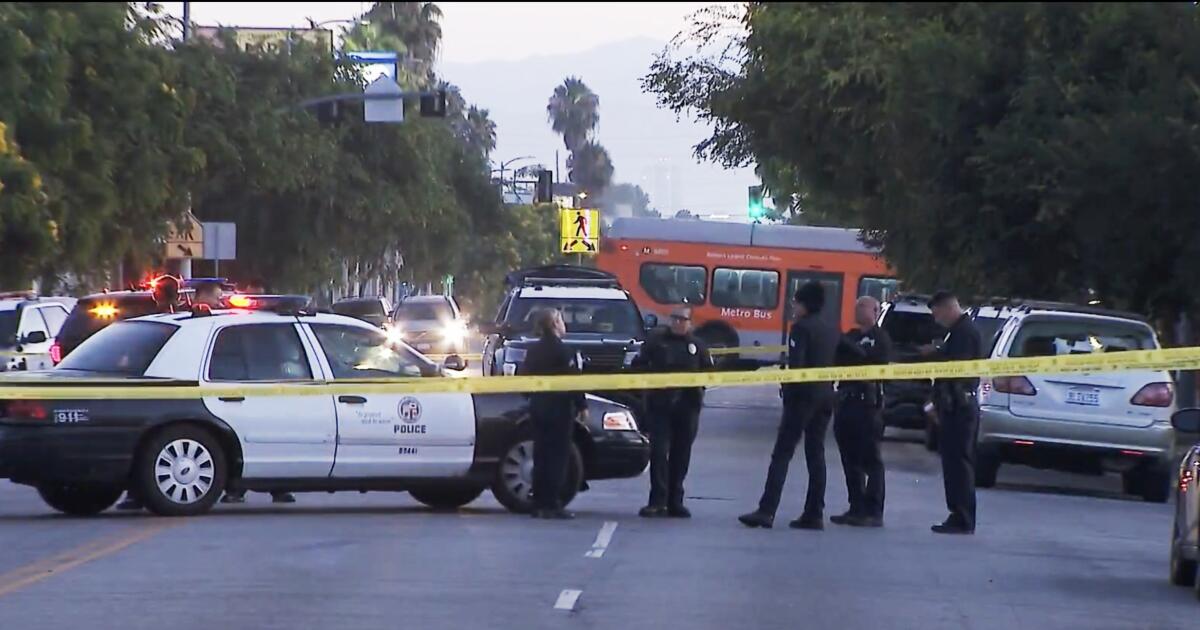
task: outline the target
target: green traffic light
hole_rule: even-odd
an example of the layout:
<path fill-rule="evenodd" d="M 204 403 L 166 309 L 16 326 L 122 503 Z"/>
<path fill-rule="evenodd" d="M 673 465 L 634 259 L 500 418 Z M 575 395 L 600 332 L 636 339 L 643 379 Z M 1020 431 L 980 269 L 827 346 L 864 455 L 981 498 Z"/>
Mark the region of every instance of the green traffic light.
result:
<path fill-rule="evenodd" d="M 748 187 L 748 216 L 752 219 L 761 219 L 765 214 L 765 209 L 763 203 L 763 188 L 760 184 Z"/>

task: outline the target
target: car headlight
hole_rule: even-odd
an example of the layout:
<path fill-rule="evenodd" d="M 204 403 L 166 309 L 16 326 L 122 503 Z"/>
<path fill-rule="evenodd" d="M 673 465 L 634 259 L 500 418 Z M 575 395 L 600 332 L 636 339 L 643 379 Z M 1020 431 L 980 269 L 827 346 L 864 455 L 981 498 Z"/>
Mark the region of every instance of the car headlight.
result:
<path fill-rule="evenodd" d="M 602 425 L 605 430 L 620 431 L 638 431 L 637 425 L 631 414 L 625 411 L 618 411 L 614 412 L 608 412 L 603 415 Z"/>
<path fill-rule="evenodd" d="M 461 344 L 467 335 L 467 330 L 465 325 L 460 321 L 455 321 L 446 325 L 442 330 L 442 338 L 448 341 Z"/>

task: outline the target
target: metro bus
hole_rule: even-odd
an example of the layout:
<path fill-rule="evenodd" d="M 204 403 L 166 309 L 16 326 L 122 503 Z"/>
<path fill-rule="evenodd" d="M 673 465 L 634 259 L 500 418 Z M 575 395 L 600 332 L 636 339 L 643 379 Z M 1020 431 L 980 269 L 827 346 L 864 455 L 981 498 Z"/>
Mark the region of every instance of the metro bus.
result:
<path fill-rule="evenodd" d="M 884 301 L 899 291 L 899 283 L 879 254 L 860 241 L 858 229 L 663 219 L 617 218 L 602 243 L 597 266 L 615 275 L 632 295 L 643 313 L 651 313 L 662 319 L 677 305 L 691 305 L 697 335 L 712 347 L 779 346 L 785 342 L 792 315 L 792 294 L 807 281 L 818 281 L 826 288 L 826 305 L 821 316 L 844 332 L 853 326 L 853 304 L 859 296 L 870 295 Z M 742 357 L 764 362 L 774 360 L 768 356 Z"/>

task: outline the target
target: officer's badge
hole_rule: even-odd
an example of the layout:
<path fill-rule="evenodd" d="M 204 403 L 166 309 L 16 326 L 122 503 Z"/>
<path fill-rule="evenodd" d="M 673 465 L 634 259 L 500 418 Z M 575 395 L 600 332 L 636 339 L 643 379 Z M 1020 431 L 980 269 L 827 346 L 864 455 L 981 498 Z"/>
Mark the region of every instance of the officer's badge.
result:
<path fill-rule="evenodd" d="M 689 343 L 688 348 L 688 350 L 689 354 L 694 355 L 697 353 L 697 348 L 695 344 Z"/>

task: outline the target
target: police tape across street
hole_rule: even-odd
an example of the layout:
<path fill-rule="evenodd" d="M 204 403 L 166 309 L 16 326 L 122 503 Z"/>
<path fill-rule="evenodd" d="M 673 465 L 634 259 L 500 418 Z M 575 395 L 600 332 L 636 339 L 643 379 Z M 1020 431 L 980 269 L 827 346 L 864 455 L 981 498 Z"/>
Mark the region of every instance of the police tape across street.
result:
<path fill-rule="evenodd" d="M 35 372 L 18 378 L 0 376 L 0 399 L 186 399 L 198 397 L 330 395 L 376 393 L 521 393 L 571 391 L 591 392 L 696 387 L 745 386 L 808 382 L 877 380 L 911 380 L 1147 370 L 1200 370 L 1200 346 L 1169 349 L 1040 357 L 802 369 L 643 374 L 633 373 L 556 376 L 458 377 L 438 378 L 360 379 L 298 383 L 269 383 L 238 385 L 211 384 L 143 379 L 73 379 L 68 383 L 37 379 Z"/>

